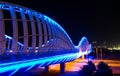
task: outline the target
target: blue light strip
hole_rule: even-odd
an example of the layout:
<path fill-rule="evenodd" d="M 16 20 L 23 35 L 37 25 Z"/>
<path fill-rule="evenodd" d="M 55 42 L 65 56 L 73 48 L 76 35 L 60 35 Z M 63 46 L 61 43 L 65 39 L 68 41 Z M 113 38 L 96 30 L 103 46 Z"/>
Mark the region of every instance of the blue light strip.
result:
<path fill-rule="evenodd" d="M 15 69 L 13 72 L 12 72 L 8 75 L 10 76 L 16 73 L 20 68 Z"/>
<path fill-rule="evenodd" d="M 7 35 L 5 35 L 5 38 L 11 39 L 13 38 Z"/>
<path fill-rule="evenodd" d="M 67 61 L 71 58 L 76 59 L 78 55 L 78 53 L 70 53 L 72 54 L 67 54 L 54 56 L 41 58 L 37 59 L 28 60 L 13 62 L 0 64 L 0 73 L 2 73 L 14 70 L 27 67 L 34 65 L 41 64 L 45 64 L 47 62 L 51 62 L 51 63 L 55 61 L 58 61 L 62 59 L 62 60 L 66 58 L 65 62 L 66 61 Z M 47 65 L 49 65 L 48 63 Z"/>
<path fill-rule="evenodd" d="M 88 39 L 86 37 L 82 37 L 82 39 L 80 40 L 78 45 L 74 47 L 78 49 L 82 44 L 82 43 L 85 42 L 83 41 Z"/>
<path fill-rule="evenodd" d="M 25 70 L 25 72 L 33 68 L 35 65 L 34 64 L 32 65 L 28 68 Z"/>
<path fill-rule="evenodd" d="M 52 64 L 52 62 L 55 63 L 55 62 L 59 62 L 60 59 L 61 64 L 63 62 L 64 62 L 76 59 L 77 58 L 78 58 L 84 54 L 89 54 L 86 52 L 82 52 L 84 53 L 73 53 L 67 54 L 59 55 L 48 57 L 41 58 L 37 59 L 27 60 L 22 61 L 12 62 L 8 63 L 0 64 L 0 73 L 2 73 L 14 70 L 14 72 L 10 74 L 12 74 L 16 72 L 21 68 L 29 67 L 31 67 L 26 70 L 32 69 L 31 68 L 35 65 L 39 65 L 37 64 L 42 65 L 40 64 L 44 65 L 45 63 L 49 63 L 46 65 Z M 65 59 L 66 60 L 62 61 L 61 60 Z"/>
<path fill-rule="evenodd" d="M 13 39 L 13 38 L 7 35 L 5 35 L 6 40 L 7 38 L 11 40 Z M 18 41 L 18 45 L 23 46 L 23 44 L 19 42 Z"/>
<path fill-rule="evenodd" d="M 52 19 L 45 15 L 43 15 L 44 19 L 49 22 L 53 24 L 54 25 L 55 25 L 61 29 L 66 35 L 72 44 L 73 44 L 72 40 L 71 39 L 65 30 L 56 22 Z"/>

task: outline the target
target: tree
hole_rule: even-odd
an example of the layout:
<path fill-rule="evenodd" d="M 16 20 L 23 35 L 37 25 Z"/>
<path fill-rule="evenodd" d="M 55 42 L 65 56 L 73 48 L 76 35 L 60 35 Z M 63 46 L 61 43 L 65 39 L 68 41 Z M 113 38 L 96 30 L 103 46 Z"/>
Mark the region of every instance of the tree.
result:
<path fill-rule="evenodd" d="M 96 72 L 95 76 L 114 76 L 112 74 L 112 70 L 110 68 L 106 63 L 102 62 L 100 62 L 97 67 L 98 69 Z"/>

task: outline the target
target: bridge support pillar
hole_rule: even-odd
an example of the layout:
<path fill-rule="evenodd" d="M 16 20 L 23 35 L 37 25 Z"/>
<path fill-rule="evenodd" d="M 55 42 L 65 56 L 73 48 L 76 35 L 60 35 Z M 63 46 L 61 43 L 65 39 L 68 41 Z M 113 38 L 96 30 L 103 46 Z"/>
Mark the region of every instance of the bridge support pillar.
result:
<path fill-rule="evenodd" d="M 83 54 L 82 56 L 82 60 L 86 59 L 85 58 Z"/>
<path fill-rule="evenodd" d="M 45 66 L 45 72 L 49 72 L 49 67 L 50 69 L 49 65 L 47 66 Z"/>
<path fill-rule="evenodd" d="M 63 73 L 65 72 L 65 63 L 60 63 L 60 72 Z"/>

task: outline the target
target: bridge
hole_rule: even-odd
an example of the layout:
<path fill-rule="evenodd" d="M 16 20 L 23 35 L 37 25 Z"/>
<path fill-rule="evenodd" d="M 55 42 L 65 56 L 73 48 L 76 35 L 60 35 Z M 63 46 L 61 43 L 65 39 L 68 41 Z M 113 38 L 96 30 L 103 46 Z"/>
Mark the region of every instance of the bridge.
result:
<path fill-rule="evenodd" d="M 56 22 L 52 19 L 45 15 L 37 11 L 21 6 L 9 3 L 4 2 L 0 2 L 0 74 L 11 75 L 12 75 L 18 71 L 24 72 L 29 70 L 33 68 L 42 67 L 44 66 L 46 71 L 48 71 L 51 64 L 60 64 L 60 71 L 63 72 L 65 71 L 65 63 L 68 62 L 72 61 L 78 58 L 91 52 L 91 46 L 88 41 L 86 37 L 82 37 L 78 45 L 76 47 L 64 29 Z"/>

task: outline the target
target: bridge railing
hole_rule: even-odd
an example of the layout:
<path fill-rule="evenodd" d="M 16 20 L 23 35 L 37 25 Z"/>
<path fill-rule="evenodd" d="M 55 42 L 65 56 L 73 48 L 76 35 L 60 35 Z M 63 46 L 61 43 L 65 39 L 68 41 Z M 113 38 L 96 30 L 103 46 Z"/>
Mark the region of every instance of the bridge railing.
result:
<path fill-rule="evenodd" d="M 24 50 L 18 50 L 18 52 L 16 54 L 12 53 L 12 50 L 7 51 L 2 55 L 0 55 L 0 63 L 4 63 L 18 61 L 27 60 L 41 58 L 52 56 L 65 54 L 79 52 L 77 50 L 67 49 L 49 49 L 43 48 L 41 49 L 30 49 L 26 51 Z"/>

